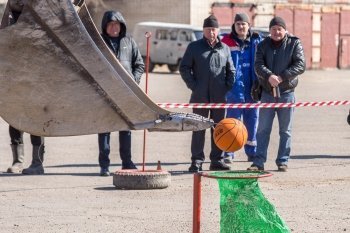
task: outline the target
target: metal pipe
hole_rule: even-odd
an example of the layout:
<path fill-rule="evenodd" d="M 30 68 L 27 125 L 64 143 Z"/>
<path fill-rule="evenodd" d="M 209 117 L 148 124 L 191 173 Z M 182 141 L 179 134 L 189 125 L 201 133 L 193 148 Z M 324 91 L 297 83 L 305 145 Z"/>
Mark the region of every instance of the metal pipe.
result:
<path fill-rule="evenodd" d="M 193 202 L 193 233 L 200 233 L 200 221 L 201 203 L 201 174 L 199 173 L 195 173 L 194 176 L 194 183 Z"/>
<path fill-rule="evenodd" d="M 149 52 L 150 44 L 150 40 L 151 34 L 150 32 L 146 32 L 145 35 L 147 41 L 146 54 L 146 82 L 145 91 L 146 95 L 148 92 L 148 80 L 149 68 L 149 64 L 150 50 Z M 145 165 L 146 149 L 146 130 L 144 130 L 143 137 L 143 155 L 142 170 L 144 173 L 145 169 Z"/>

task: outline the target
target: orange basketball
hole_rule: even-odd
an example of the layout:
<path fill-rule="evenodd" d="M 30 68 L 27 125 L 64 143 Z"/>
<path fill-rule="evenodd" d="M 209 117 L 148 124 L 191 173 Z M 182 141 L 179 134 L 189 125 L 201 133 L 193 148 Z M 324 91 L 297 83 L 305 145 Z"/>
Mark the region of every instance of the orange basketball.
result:
<path fill-rule="evenodd" d="M 225 118 L 218 123 L 215 128 L 213 137 L 215 143 L 218 148 L 226 152 L 232 152 L 237 151 L 243 147 L 246 144 L 248 135 L 247 130 L 245 126 L 240 120 L 233 118 Z"/>

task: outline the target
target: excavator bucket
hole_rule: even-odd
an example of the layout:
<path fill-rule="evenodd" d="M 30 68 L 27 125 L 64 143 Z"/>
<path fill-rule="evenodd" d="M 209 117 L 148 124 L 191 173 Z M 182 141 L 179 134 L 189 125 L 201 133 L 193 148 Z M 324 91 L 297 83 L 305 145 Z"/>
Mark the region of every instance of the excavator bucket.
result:
<path fill-rule="evenodd" d="M 196 114 L 171 112 L 160 107 L 156 104 L 144 93 L 120 64 L 104 42 L 90 16 L 84 0 L 77 0 L 73 2 L 69 0 L 9 0 L 6 7 L 1 23 L 0 38 L 0 52 L 1 56 L 0 65 L 0 114 L 2 118 L 15 128 L 39 136 L 66 136 L 92 134 L 124 130 L 134 130 L 147 129 L 151 131 L 194 131 L 206 129 L 212 126 L 213 122 Z M 13 12 L 19 16 L 15 22 L 11 23 L 13 19 Z"/>

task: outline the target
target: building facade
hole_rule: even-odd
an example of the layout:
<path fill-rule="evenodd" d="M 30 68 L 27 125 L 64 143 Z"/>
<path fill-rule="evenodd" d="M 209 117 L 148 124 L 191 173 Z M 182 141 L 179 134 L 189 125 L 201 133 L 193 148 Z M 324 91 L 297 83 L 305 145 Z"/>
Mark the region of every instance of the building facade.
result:
<path fill-rule="evenodd" d="M 149 0 L 145 1 L 141 0 L 86 0 L 87 5 L 94 20 L 97 27 L 100 29 L 101 19 L 104 11 L 112 9 L 120 11 L 126 19 L 129 33 L 132 34 L 133 28 L 138 22 L 149 21 L 158 21 L 162 22 L 191 24 L 195 26 L 202 26 L 203 19 L 210 14 L 217 16 L 220 25 L 224 27 L 230 27 L 233 22 L 234 15 L 239 12 L 244 12 L 249 15 L 253 26 L 260 27 L 267 27 L 271 18 L 276 15 L 284 18 L 287 24 L 287 28 L 289 32 L 299 37 L 303 44 L 307 61 L 307 68 L 350 68 L 350 20 L 350 0 L 238 0 Z M 2 15 L 6 0 L 0 0 L 0 14 Z"/>
<path fill-rule="evenodd" d="M 299 37 L 303 43 L 307 62 L 307 68 L 311 69 L 316 68 L 350 68 L 350 24 L 345 23 L 350 20 L 350 1 L 346 0 L 259 0 L 252 1 L 246 0 L 227 0 L 223 1 L 203 0 L 150 0 L 146 1 L 138 0 L 101 0 L 106 8 L 117 9 L 123 13 L 131 30 L 137 22 L 146 21 L 155 21 L 179 23 L 183 23 L 201 26 L 204 18 L 211 14 L 217 16 L 220 25 L 224 27 L 230 27 L 233 22 L 234 15 L 239 12 L 245 12 L 251 17 L 252 25 L 258 27 L 267 27 L 270 21 L 273 16 L 282 16 L 286 21 L 288 31 L 293 34 Z M 99 21 L 100 16 L 94 15 L 95 21 Z"/>

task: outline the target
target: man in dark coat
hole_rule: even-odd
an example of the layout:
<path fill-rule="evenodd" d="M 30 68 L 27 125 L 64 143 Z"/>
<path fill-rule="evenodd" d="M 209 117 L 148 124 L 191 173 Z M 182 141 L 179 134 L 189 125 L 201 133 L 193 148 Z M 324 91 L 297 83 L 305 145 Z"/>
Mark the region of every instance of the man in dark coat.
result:
<path fill-rule="evenodd" d="M 190 103 L 226 103 L 225 95 L 232 87 L 234 82 L 235 70 L 232 60 L 229 47 L 221 42 L 218 37 L 219 27 L 216 17 L 212 15 L 204 20 L 203 29 L 204 38 L 190 43 L 183 57 L 180 67 L 180 72 L 183 79 L 187 86 L 192 92 Z M 205 158 L 204 152 L 205 130 L 193 132 L 191 145 L 192 163 L 189 169 L 190 172 L 197 172 L 202 170 L 202 164 Z M 211 129 L 211 135 L 210 170 L 228 170 L 231 168 L 222 161 L 223 157 L 222 152 L 215 144 L 213 140 L 213 129 Z M 216 124 L 225 117 L 225 109 L 194 109 L 193 112 L 202 116 L 211 118 Z"/>
<path fill-rule="evenodd" d="M 144 63 L 141 55 L 135 41 L 126 34 L 127 29 L 125 21 L 121 13 L 114 11 L 108 11 L 104 13 L 102 21 L 102 36 L 104 40 L 121 64 L 134 79 L 138 84 L 144 71 Z M 98 135 L 99 151 L 99 164 L 101 169 L 100 174 L 102 176 L 110 176 L 109 169 L 110 161 L 109 157 L 110 151 L 110 132 L 106 133 L 102 133 Z M 122 162 L 122 169 L 136 169 L 136 167 L 131 159 L 131 131 L 119 131 L 119 151 Z"/>

